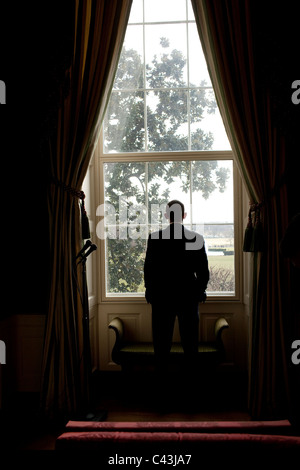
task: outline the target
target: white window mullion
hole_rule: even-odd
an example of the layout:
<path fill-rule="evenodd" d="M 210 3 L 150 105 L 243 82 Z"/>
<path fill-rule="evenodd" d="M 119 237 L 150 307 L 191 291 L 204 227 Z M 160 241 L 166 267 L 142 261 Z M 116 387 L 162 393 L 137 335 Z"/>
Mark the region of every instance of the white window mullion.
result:
<path fill-rule="evenodd" d="M 190 113 L 190 71 L 189 56 L 190 58 L 189 51 L 189 33 L 188 12 L 188 7 L 187 0 L 186 3 L 186 34 L 187 54 L 187 85 L 188 89 L 187 96 L 187 111 L 188 131 L 188 149 L 190 152 L 191 148 L 191 134 L 190 130 L 191 126 Z"/>
<path fill-rule="evenodd" d="M 148 152 L 148 137 L 147 118 L 147 101 L 146 80 L 146 62 L 145 41 L 146 37 L 145 32 L 145 9 L 144 0 L 143 1 L 143 65 L 144 85 L 144 121 L 145 141 L 145 152 Z"/>
<path fill-rule="evenodd" d="M 191 222 L 190 227 L 192 230 L 193 226 L 193 213 L 192 208 L 193 190 L 193 181 L 192 166 L 193 162 L 191 161 L 189 162 L 190 178 L 190 214 Z"/>
<path fill-rule="evenodd" d="M 149 223 L 149 204 L 148 185 L 148 178 L 149 166 L 148 168 L 149 162 L 145 162 L 145 196 L 146 214 L 146 223 L 147 239 L 149 235 L 149 224 L 152 222 L 150 221 Z"/>

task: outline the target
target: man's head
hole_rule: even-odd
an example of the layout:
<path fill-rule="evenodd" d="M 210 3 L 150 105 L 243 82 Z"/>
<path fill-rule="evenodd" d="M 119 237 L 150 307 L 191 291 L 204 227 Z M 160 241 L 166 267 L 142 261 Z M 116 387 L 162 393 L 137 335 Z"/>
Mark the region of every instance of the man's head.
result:
<path fill-rule="evenodd" d="M 181 223 L 182 221 L 186 216 L 184 205 L 183 203 L 177 200 L 172 200 L 167 204 L 166 209 L 166 213 L 165 215 L 171 224 L 172 223 L 176 222 L 177 223 Z"/>

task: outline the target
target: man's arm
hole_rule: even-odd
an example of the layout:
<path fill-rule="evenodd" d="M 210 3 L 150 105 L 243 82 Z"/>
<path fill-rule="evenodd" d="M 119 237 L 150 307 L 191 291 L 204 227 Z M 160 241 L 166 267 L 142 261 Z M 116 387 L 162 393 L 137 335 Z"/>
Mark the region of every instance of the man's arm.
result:
<path fill-rule="evenodd" d="M 201 301 L 205 300 L 206 296 L 204 295 L 209 281 L 210 276 L 208 264 L 208 260 L 205 248 L 205 244 L 203 244 L 203 247 L 199 250 L 199 254 L 197 262 L 197 269 L 196 273 L 197 277 L 198 289 L 200 297 L 200 301 Z"/>
<path fill-rule="evenodd" d="M 153 277 L 152 270 L 153 266 L 152 249 L 152 241 L 150 235 L 149 235 L 147 244 L 147 248 L 145 257 L 144 268 L 144 282 L 146 290 L 145 295 L 147 302 L 150 303 L 152 302 L 152 281 Z"/>

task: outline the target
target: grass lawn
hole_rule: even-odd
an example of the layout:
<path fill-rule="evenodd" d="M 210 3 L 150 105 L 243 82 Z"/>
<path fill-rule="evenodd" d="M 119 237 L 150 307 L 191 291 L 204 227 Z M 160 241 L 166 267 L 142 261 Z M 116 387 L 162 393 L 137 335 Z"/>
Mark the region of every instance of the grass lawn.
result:
<path fill-rule="evenodd" d="M 233 271 L 234 269 L 234 255 L 230 255 L 226 256 L 208 256 L 208 260 L 209 266 L 219 266 L 223 268 L 229 269 Z"/>

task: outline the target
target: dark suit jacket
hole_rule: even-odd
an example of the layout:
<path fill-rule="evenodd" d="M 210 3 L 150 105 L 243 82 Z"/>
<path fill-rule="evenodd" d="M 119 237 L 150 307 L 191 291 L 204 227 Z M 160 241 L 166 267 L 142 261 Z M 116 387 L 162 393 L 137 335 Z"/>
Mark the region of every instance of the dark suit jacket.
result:
<path fill-rule="evenodd" d="M 169 225 L 166 229 L 157 231 L 149 235 L 144 268 L 144 276 L 146 291 L 146 300 L 150 303 L 158 301 L 185 302 L 190 300 L 200 302 L 205 300 L 205 292 L 209 278 L 208 262 L 206 253 L 204 240 L 202 235 L 187 229 L 181 224 L 176 223 Z"/>

